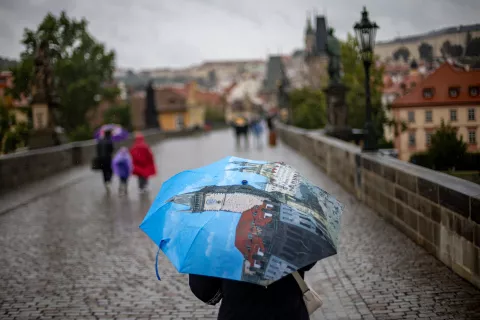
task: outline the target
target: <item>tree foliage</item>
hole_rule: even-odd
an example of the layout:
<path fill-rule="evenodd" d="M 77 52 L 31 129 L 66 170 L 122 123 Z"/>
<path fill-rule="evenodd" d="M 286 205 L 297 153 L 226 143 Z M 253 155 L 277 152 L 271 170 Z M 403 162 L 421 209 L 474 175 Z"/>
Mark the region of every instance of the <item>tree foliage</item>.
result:
<path fill-rule="evenodd" d="M 345 85 L 349 88 L 346 99 L 348 107 L 348 124 L 353 128 L 363 128 L 365 124 L 366 111 L 365 92 L 365 75 L 363 63 L 358 57 L 358 53 L 359 49 L 357 40 L 349 34 L 346 41 L 342 43 L 341 54 L 343 70 L 344 74 L 343 81 Z M 381 100 L 383 85 L 383 67 L 378 67 L 376 58 L 370 69 L 370 85 L 372 108 L 372 115 L 376 131 L 376 135 L 380 140 L 383 136 L 383 125 L 386 119 Z"/>
<path fill-rule="evenodd" d="M 433 46 L 427 43 L 423 42 L 422 42 L 420 46 L 418 48 L 420 59 L 421 59 L 427 62 L 432 62 L 434 58 L 433 53 Z"/>
<path fill-rule="evenodd" d="M 8 70 L 12 67 L 14 67 L 17 63 L 16 61 L 12 60 L 11 60 L 7 58 L 0 57 L 0 71 L 3 71 Z"/>
<path fill-rule="evenodd" d="M 207 107 L 205 113 L 205 120 L 206 122 L 211 123 L 221 124 L 225 123 L 225 114 L 223 110 L 218 108 L 211 107 Z"/>
<path fill-rule="evenodd" d="M 315 90 L 308 88 L 303 88 L 301 89 L 296 89 L 289 93 L 289 103 L 291 104 L 293 125 L 307 129 L 317 129 L 326 126 L 327 118 L 326 101 L 324 93 L 320 90 Z"/>
<path fill-rule="evenodd" d="M 3 154 L 14 152 L 17 148 L 24 147 L 28 144 L 29 131 L 30 129 L 29 124 L 21 122 L 22 123 L 17 123 L 15 113 L 11 111 L 4 105 L 3 100 L 0 99 L 0 153 L 5 153 Z"/>
<path fill-rule="evenodd" d="M 447 124 L 442 121 L 440 128 L 431 136 L 431 143 L 428 152 L 429 155 L 433 164 L 437 170 L 441 170 L 453 168 L 458 161 L 463 158 L 467 150 L 467 146 L 462 137 L 458 138 L 457 133 L 455 128 Z"/>
<path fill-rule="evenodd" d="M 89 33 L 87 29 L 87 23 L 85 19 L 78 20 L 67 16 L 64 11 L 58 16 L 48 13 L 35 30 L 25 29 L 22 41 L 24 49 L 20 56 L 20 61 L 12 70 L 14 77 L 14 87 L 11 94 L 18 99 L 21 93 L 30 95 L 34 72 L 34 56 L 40 43 L 44 41 L 48 42 L 48 51 L 53 69 L 55 83 L 61 106 L 59 111 L 60 123 L 68 132 L 73 130 L 77 127 L 85 124 L 88 111 L 97 106 L 100 99 L 108 88 L 103 87 L 105 83 L 111 80 L 113 75 L 115 55 L 113 51 L 107 51 L 104 45 L 95 40 Z"/>
<path fill-rule="evenodd" d="M 113 123 L 118 124 L 130 131 L 132 126 L 131 121 L 130 107 L 127 103 L 122 105 L 115 105 L 106 110 L 103 115 L 104 123 Z"/>
<path fill-rule="evenodd" d="M 395 61 L 399 61 L 401 58 L 404 62 L 408 62 L 410 55 L 410 51 L 405 47 L 401 47 L 393 53 L 393 57 Z"/>

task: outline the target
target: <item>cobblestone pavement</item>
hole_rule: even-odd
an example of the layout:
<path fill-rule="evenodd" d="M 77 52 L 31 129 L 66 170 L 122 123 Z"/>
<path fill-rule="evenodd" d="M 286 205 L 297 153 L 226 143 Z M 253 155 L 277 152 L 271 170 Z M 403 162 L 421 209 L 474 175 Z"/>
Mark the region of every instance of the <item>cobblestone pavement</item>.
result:
<path fill-rule="evenodd" d="M 159 264 L 162 281 L 156 281 L 154 269 L 155 246 L 138 228 L 153 196 L 137 194 L 133 180 L 128 197 L 118 197 L 115 191 L 109 197 L 104 193 L 100 175 L 94 175 L 85 167 L 76 182 L 66 179 L 49 179 L 48 184 L 55 193 L 45 194 L 45 188 L 39 185 L 38 190 L 28 189 L 33 193 L 38 191 L 39 197 L 28 196 L 31 201 L 24 205 L 19 197 L 14 197 L 19 204 L 0 216 L 0 319 L 215 319 L 217 309 L 198 302 L 189 291 L 186 275 L 179 275 L 165 258 L 161 258 Z M 234 150 L 231 134 L 224 131 L 203 136 L 166 141 L 155 147 L 160 175 L 152 181 L 152 194 L 158 191 L 162 181 L 179 171 L 204 165 L 230 154 L 257 159 L 282 160 L 294 166 L 314 182 L 333 194 L 346 204 L 339 254 L 318 263 L 307 275 L 307 280 L 324 298 L 325 305 L 311 317 L 315 319 L 480 319 L 480 292 L 454 274 L 447 268 L 358 202 L 318 170 L 308 161 L 281 144 L 276 148 Z M 1 208 L 10 198 L 3 197 L 0 201 Z"/>

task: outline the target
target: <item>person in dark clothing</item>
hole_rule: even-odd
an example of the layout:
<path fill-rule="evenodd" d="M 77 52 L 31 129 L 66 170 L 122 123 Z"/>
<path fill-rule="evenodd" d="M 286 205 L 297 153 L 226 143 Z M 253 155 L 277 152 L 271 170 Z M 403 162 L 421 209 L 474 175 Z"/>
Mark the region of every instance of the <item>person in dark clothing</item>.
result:
<path fill-rule="evenodd" d="M 275 114 L 270 114 L 267 118 L 267 124 L 269 131 L 269 138 L 268 136 L 270 146 L 275 146 L 276 144 L 276 133 L 274 121 L 275 119 Z"/>
<path fill-rule="evenodd" d="M 275 130 L 274 123 L 274 115 L 271 115 L 267 117 L 267 124 L 269 131 L 273 131 Z"/>
<path fill-rule="evenodd" d="M 219 320 L 308 320 L 309 316 L 307 309 L 303 300 L 303 296 L 299 285 L 291 274 L 277 281 L 266 287 L 250 283 L 204 276 L 189 274 L 189 285 L 192 292 L 198 299 L 210 305 L 215 305 L 222 299 L 218 316 Z M 316 264 L 314 263 L 299 270 L 298 271 L 303 279 L 304 273 L 312 268 Z"/>
<path fill-rule="evenodd" d="M 243 117 L 238 117 L 234 120 L 233 124 L 235 131 L 236 139 L 236 143 L 237 147 L 240 147 L 240 141 L 242 136 L 244 136 L 245 142 L 245 147 L 248 147 L 249 144 L 248 133 L 249 128 L 247 120 Z"/>
<path fill-rule="evenodd" d="M 110 185 L 113 173 L 112 168 L 112 157 L 114 150 L 113 143 L 111 137 L 111 131 L 106 131 L 103 138 L 97 143 L 97 156 L 103 175 L 104 184 L 107 191 L 110 191 Z"/>

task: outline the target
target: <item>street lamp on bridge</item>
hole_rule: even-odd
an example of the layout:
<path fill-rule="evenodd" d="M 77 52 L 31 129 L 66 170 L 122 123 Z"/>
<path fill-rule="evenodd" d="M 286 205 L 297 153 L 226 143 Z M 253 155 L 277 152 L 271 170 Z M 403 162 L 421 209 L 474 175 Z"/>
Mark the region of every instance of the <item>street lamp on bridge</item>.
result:
<path fill-rule="evenodd" d="M 363 62 L 365 71 L 365 84 L 366 106 L 366 113 L 365 134 L 363 151 L 377 151 L 377 139 L 374 126 L 372 120 L 372 112 L 370 86 L 370 68 L 374 58 L 373 50 L 375 45 L 375 40 L 376 32 L 379 27 L 376 23 L 369 21 L 368 12 L 364 6 L 361 20 L 354 25 L 354 28 L 358 42 L 360 56 Z"/>

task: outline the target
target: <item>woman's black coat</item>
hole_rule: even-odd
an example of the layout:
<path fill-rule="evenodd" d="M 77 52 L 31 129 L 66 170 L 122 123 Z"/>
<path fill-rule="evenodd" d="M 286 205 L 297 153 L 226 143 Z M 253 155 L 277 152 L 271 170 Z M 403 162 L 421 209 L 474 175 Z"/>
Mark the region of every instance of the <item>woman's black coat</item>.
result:
<path fill-rule="evenodd" d="M 218 320 L 308 320 L 309 316 L 305 305 L 303 299 L 302 293 L 297 283 L 292 275 L 287 276 L 266 287 L 238 281 L 195 275 L 190 274 L 189 277 L 189 285 L 194 295 L 199 299 L 208 304 L 213 305 L 222 300 L 218 317 Z M 300 275 L 304 277 L 304 272 L 310 270 L 314 265 L 314 263 L 299 270 Z"/>

